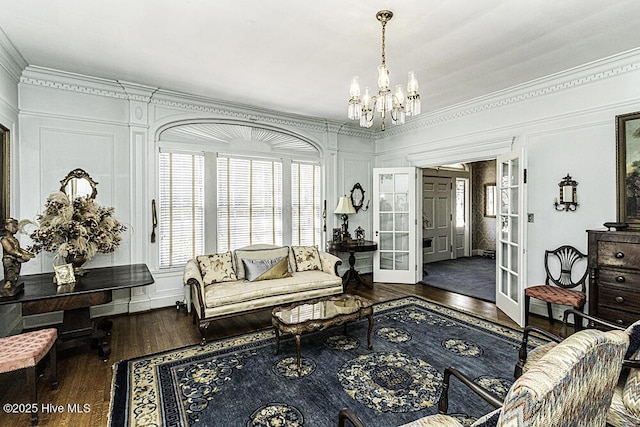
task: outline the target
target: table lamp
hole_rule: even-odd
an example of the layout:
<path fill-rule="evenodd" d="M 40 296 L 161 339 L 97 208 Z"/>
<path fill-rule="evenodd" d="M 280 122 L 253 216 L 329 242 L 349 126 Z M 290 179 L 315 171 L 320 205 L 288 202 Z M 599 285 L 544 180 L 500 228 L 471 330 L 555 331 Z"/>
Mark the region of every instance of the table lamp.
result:
<path fill-rule="evenodd" d="M 339 198 L 338 204 L 334 212 L 336 214 L 340 214 L 343 221 L 342 228 L 342 236 L 343 240 L 350 239 L 350 235 L 348 231 L 348 215 L 356 213 L 350 198 L 345 195 Z"/>

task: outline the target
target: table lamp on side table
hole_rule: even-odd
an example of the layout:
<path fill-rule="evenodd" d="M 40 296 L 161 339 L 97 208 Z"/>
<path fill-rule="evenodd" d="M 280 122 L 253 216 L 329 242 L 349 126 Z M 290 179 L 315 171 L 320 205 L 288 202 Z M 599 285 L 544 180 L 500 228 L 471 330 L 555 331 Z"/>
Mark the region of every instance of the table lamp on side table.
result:
<path fill-rule="evenodd" d="M 334 212 L 336 214 L 340 214 L 343 221 L 342 228 L 342 239 L 347 240 L 351 238 L 351 237 L 348 231 L 348 215 L 356 213 L 350 198 L 346 196 L 342 196 L 339 200 L 338 204 Z"/>

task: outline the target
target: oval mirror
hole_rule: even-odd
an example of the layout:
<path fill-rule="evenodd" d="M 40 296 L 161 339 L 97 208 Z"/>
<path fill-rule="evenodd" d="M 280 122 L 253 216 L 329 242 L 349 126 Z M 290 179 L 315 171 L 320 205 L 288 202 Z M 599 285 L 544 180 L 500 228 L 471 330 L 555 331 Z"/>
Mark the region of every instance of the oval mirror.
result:
<path fill-rule="evenodd" d="M 89 174 L 82 169 L 78 168 L 70 172 L 64 179 L 60 181 L 61 185 L 60 190 L 68 196 L 70 200 L 73 200 L 80 197 L 87 197 L 93 200 L 97 197 L 97 189 L 96 187 L 98 183 L 93 180 L 89 175 Z"/>
<path fill-rule="evenodd" d="M 356 213 L 362 208 L 364 200 L 364 194 L 365 192 L 359 183 L 356 183 L 352 189 L 350 194 L 350 198 L 353 206 L 356 212 Z"/>

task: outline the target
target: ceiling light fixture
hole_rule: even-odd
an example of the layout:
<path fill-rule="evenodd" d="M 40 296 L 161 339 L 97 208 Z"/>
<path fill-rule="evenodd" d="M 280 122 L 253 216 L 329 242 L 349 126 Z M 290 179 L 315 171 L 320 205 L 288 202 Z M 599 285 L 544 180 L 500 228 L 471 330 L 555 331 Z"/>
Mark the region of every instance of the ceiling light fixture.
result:
<path fill-rule="evenodd" d="M 388 111 L 394 125 L 401 125 L 405 123 L 405 116 L 415 116 L 421 113 L 421 104 L 415 72 L 411 71 L 408 73 L 407 96 L 405 105 L 405 96 L 401 85 L 396 85 L 396 91 L 393 95 L 389 88 L 390 84 L 389 71 L 386 66 L 385 55 L 385 27 L 394 15 L 390 10 L 381 10 L 375 15 L 382 26 L 382 63 L 378 67 L 378 95 L 370 96 L 370 87 L 365 87 L 364 97 L 360 98 L 359 76 L 352 77 L 350 88 L 350 97 L 348 108 L 348 118 L 352 120 L 358 120 L 361 127 L 368 128 L 372 126 L 374 117 L 374 109 L 379 112 L 382 120 L 381 131 L 385 131 L 385 119 Z"/>

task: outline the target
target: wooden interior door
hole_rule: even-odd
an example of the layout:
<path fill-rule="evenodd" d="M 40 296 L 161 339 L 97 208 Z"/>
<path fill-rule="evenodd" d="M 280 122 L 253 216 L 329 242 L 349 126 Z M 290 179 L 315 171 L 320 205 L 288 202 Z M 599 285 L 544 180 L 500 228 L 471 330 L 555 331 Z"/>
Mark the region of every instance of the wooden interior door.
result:
<path fill-rule="evenodd" d="M 431 239 L 431 245 L 424 248 L 424 263 L 433 262 L 452 258 L 452 194 L 454 178 L 430 177 L 423 177 L 423 238 Z"/>

